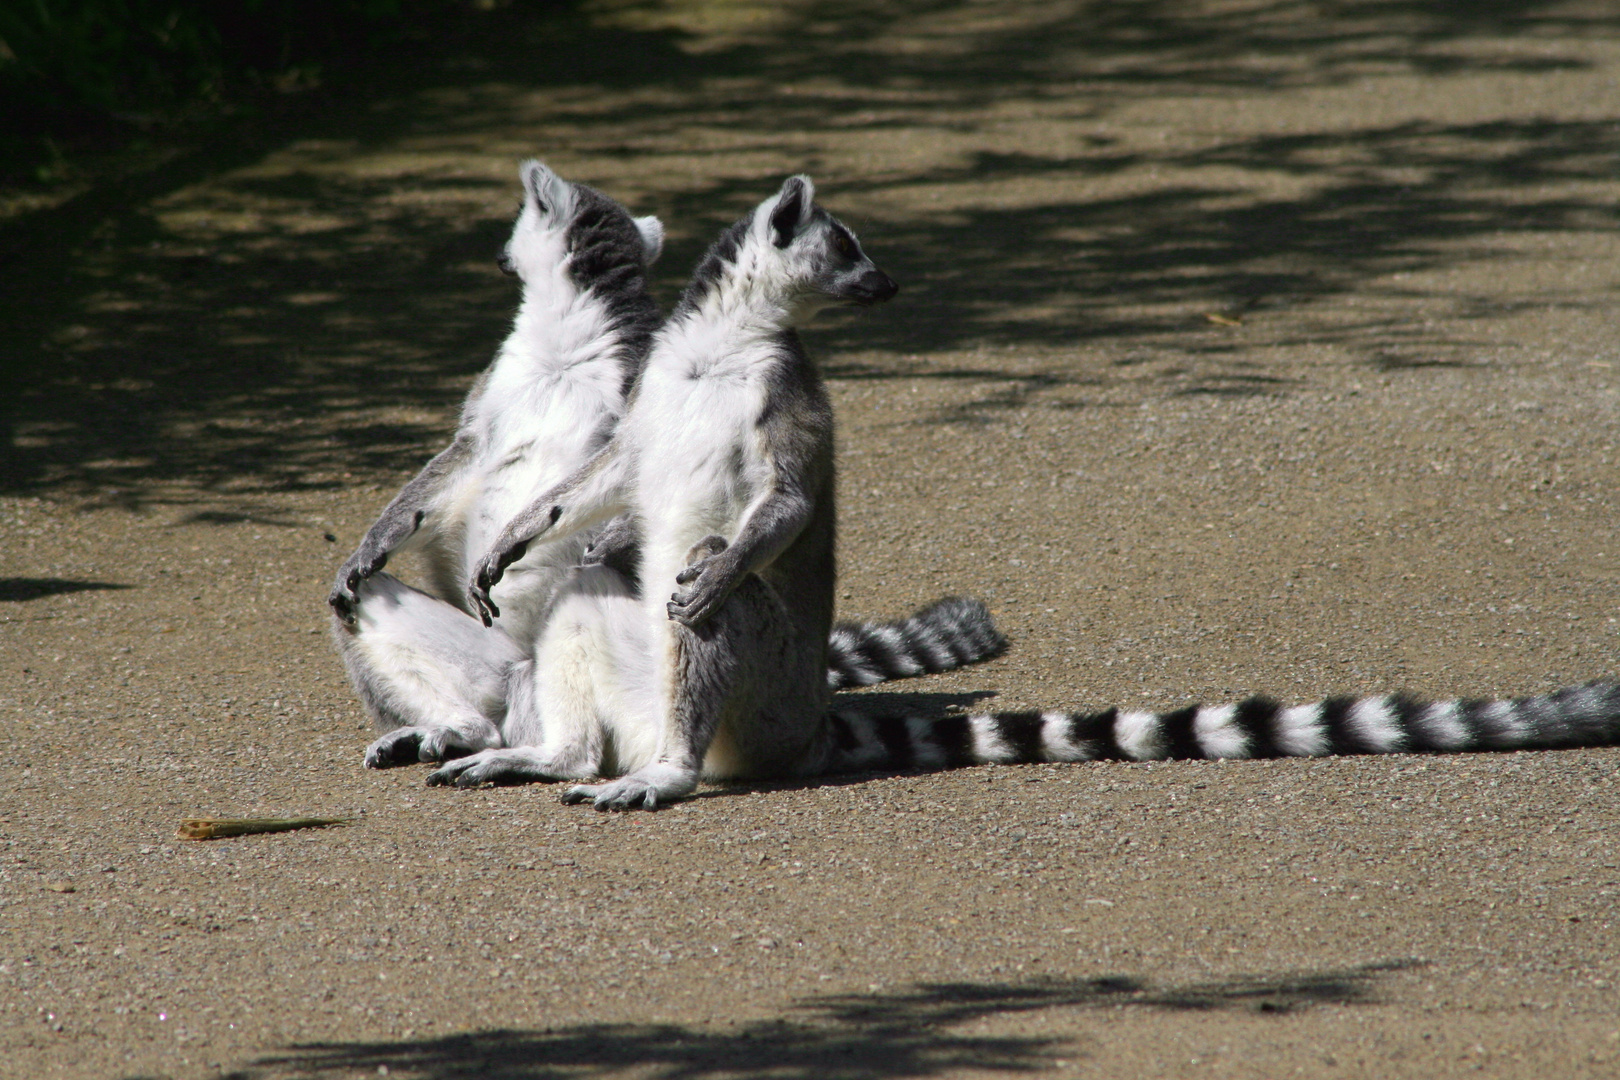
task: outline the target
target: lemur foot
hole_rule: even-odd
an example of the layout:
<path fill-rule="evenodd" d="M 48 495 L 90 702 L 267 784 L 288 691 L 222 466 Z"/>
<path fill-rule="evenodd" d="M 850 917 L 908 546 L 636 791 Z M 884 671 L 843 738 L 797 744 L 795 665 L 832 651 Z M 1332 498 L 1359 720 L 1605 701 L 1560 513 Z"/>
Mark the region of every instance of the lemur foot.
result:
<path fill-rule="evenodd" d="M 438 762 L 461 757 L 474 752 L 476 748 L 465 745 L 451 729 L 414 726 L 396 728 L 374 741 L 365 751 L 364 763 L 367 768 L 381 769 L 420 762 Z"/>
<path fill-rule="evenodd" d="M 590 800 L 597 811 L 614 811 L 638 809 L 655 810 L 661 805 L 675 801 L 696 789 L 697 774 L 670 764 L 653 764 L 621 778 L 602 784 L 573 786 L 563 796 L 563 803 L 574 804 Z"/>
<path fill-rule="evenodd" d="M 465 788 L 488 784 L 504 785 L 585 778 L 594 774 L 594 769 L 575 767 L 554 760 L 532 749 L 522 748 L 499 748 L 481 751 L 446 763 L 429 775 L 426 782 L 430 786 L 453 786 Z"/>

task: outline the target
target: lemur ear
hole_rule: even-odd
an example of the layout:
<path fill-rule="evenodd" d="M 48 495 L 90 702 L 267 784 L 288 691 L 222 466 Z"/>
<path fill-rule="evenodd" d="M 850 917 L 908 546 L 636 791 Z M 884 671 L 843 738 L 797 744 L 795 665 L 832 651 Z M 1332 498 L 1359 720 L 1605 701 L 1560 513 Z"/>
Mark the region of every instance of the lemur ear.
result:
<path fill-rule="evenodd" d="M 777 248 L 784 248 L 790 244 L 801 227 L 809 221 L 814 195 L 814 184 L 808 176 L 801 174 L 789 178 L 784 182 L 776 197 L 776 202 L 770 213 L 770 232 L 772 241 Z"/>
<path fill-rule="evenodd" d="M 640 233 L 644 247 L 642 261 L 644 266 L 651 266 L 661 255 L 664 239 L 664 228 L 659 218 L 651 215 L 633 219 L 634 223 Z"/>
<path fill-rule="evenodd" d="M 571 203 L 571 185 L 539 161 L 530 159 L 519 167 L 525 193 L 525 201 L 534 203 L 541 214 L 549 216 L 561 210 L 565 212 Z"/>

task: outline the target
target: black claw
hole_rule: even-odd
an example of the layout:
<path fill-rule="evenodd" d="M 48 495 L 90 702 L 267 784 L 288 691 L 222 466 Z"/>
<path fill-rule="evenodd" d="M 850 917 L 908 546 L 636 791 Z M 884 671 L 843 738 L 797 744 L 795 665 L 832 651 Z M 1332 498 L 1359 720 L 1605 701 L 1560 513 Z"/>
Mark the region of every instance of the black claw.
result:
<path fill-rule="evenodd" d="M 473 608 L 485 626 L 489 627 L 493 625 L 492 617 L 499 617 L 500 613 L 489 594 L 488 587 L 476 587 L 469 590 L 468 595 Z"/>
<path fill-rule="evenodd" d="M 375 756 L 377 764 L 371 767 L 384 768 L 412 763 L 418 760 L 418 752 L 420 744 L 420 738 L 414 735 L 400 738 L 379 748 Z"/>

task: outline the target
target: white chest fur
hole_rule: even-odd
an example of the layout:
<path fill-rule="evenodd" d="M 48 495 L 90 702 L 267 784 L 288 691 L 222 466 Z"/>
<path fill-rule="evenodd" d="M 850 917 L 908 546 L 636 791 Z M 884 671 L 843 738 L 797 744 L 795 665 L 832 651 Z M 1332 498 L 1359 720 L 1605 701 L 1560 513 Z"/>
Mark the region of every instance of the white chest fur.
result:
<path fill-rule="evenodd" d="M 770 355 L 762 345 L 728 352 L 706 363 L 692 363 L 677 353 L 655 354 L 625 432 L 638 464 L 634 502 L 650 538 L 657 533 L 672 543 L 691 543 L 714 532 L 730 538 L 746 509 L 770 483 L 770 464 L 758 429 L 767 404 Z"/>
<path fill-rule="evenodd" d="M 665 335 L 653 352 L 632 409 L 623 424 L 624 438 L 637 466 L 631 501 L 643 530 L 643 572 L 648 602 L 658 606 L 667 600 L 690 547 L 705 536 L 719 535 L 731 541 L 751 507 L 769 492 L 773 469 L 759 427 L 768 403 L 770 370 L 776 360 L 764 336 L 721 332 L 696 320 Z"/>
<path fill-rule="evenodd" d="M 458 523 L 458 577 L 464 581 L 510 520 L 539 493 L 559 484 L 606 441 L 624 408 L 622 351 L 608 307 L 588 291 L 579 292 L 559 269 L 558 278 L 541 291 L 532 288 L 479 396 L 469 404 L 464 423 L 474 439 L 476 457 L 447 496 L 449 517 Z M 524 622 L 543 615 L 543 606 L 526 598 L 548 596 L 584 547 L 584 536 L 553 550 L 538 550 L 512 567 L 496 592 L 497 603 Z M 503 617 L 503 627 L 521 639 L 529 629 Z"/>
<path fill-rule="evenodd" d="M 468 472 L 470 512 L 464 545 L 469 567 L 486 552 L 502 527 L 539 492 L 561 481 L 603 442 L 622 410 L 623 374 L 609 310 L 596 296 L 575 288 L 560 266 L 547 288 L 529 290 L 513 331 L 503 346 L 481 395 L 469 411 L 469 426 L 476 432 L 478 460 Z"/>

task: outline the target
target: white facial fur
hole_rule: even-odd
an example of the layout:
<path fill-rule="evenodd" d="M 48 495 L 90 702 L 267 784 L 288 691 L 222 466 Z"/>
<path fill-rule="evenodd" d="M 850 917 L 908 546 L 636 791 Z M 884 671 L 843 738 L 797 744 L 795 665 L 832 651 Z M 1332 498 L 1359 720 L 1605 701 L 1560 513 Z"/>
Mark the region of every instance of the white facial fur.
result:
<path fill-rule="evenodd" d="M 527 284 L 556 273 L 566 260 L 567 227 L 574 209 L 574 187 L 537 160 L 529 160 L 520 167 L 524 196 L 523 205 L 505 249 L 506 266 Z"/>

